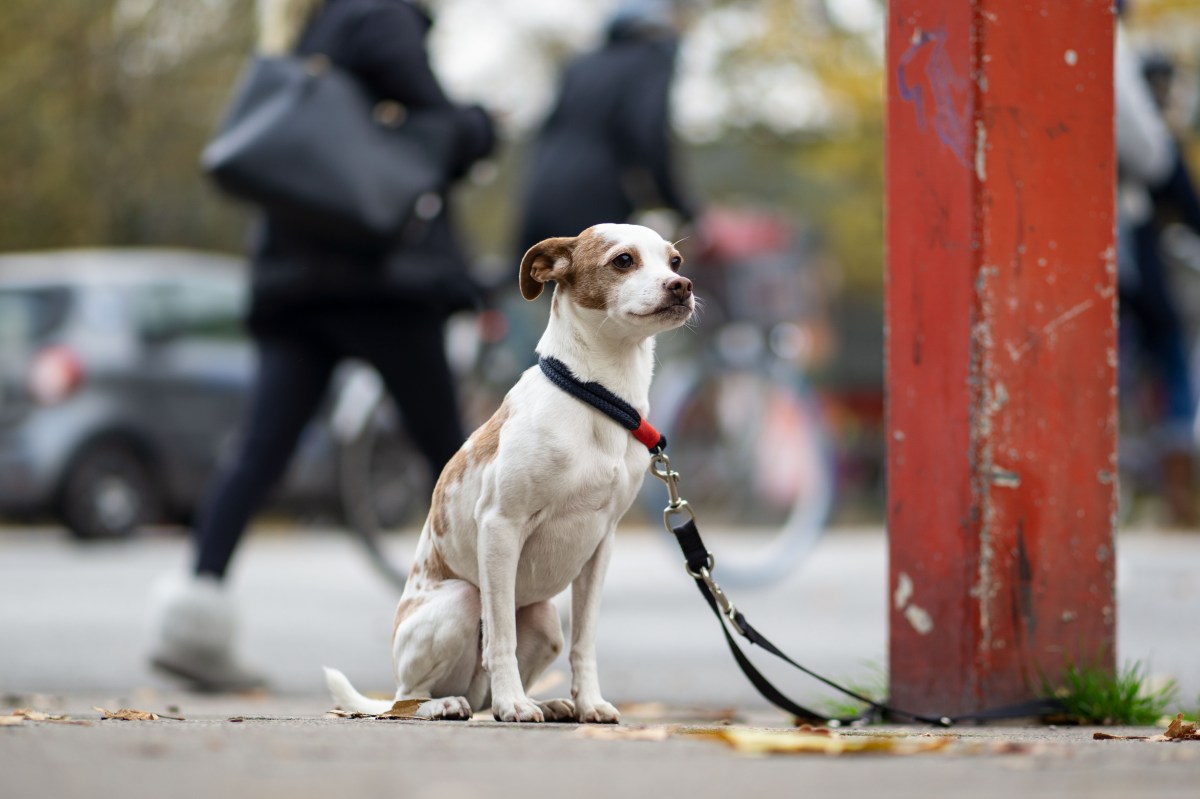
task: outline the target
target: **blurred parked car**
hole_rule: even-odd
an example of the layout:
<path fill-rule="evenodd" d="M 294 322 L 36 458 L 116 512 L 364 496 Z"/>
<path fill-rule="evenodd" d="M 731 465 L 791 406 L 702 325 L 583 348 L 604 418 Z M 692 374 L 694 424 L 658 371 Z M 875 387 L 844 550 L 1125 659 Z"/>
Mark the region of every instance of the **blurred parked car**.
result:
<path fill-rule="evenodd" d="M 16 519 L 56 516 L 79 538 L 123 536 L 144 522 L 187 522 L 224 453 L 232 446 L 251 382 L 253 351 L 240 326 L 246 290 L 245 262 L 225 255 L 149 248 L 59 251 L 0 256 L 0 515 Z M 336 446 L 327 411 L 306 432 L 276 500 L 281 505 L 308 512 L 339 511 Z"/>

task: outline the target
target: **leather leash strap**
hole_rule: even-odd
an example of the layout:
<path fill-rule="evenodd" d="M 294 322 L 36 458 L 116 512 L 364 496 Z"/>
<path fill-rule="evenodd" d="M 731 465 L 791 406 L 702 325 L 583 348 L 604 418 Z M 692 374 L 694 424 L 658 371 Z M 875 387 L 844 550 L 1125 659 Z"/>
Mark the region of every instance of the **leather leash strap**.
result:
<path fill-rule="evenodd" d="M 1044 698 L 954 717 L 922 714 L 902 710 L 860 694 L 811 670 L 792 659 L 752 626 L 728 598 L 711 576 L 716 560 L 704 544 L 696 525 L 695 513 L 679 493 L 678 486 L 680 475 L 672 469 L 665 453 L 667 442 L 632 406 L 599 383 L 579 380 L 566 365 L 554 358 L 542 355 L 538 365 L 548 379 L 565 392 L 605 414 L 631 432 L 651 452 L 650 474 L 666 483 L 670 500 L 664 511 L 664 525 L 675 537 L 683 553 L 687 571 L 717 618 L 732 655 L 746 677 L 764 698 L 781 709 L 806 722 L 847 724 L 869 720 L 908 721 L 947 727 L 960 722 L 1039 716 L 1062 710 L 1062 703 L 1058 699 Z M 866 705 L 869 709 L 858 716 L 834 719 L 798 704 L 785 695 L 756 668 L 731 634 L 730 627 L 740 636 L 816 680 Z M 678 525 L 672 525 L 672 517 L 686 513 L 690 518 Z"/>

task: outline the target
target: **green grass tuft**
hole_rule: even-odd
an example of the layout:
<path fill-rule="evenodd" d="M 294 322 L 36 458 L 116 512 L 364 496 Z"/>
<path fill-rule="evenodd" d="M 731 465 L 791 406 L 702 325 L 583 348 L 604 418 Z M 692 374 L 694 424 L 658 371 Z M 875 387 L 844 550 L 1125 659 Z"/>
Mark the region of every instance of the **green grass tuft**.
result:
<path fill-rule="evenodd" d="M 875 661 L 867 664 L 871 674 L 863 680 L 846 682 L 845 686 L 854 692 L 878 702 L 883 701 L 887 697 L 888 683 L 886 670 Z M 845 718 L 856 717 L 869 706 L 850 698 L 840 695 L 823 700 L 817 708 L 829 718 Z"/>
<path fill-rule="evenodd" d="M 1062 685 L 1057 688 L 1047 686 L 1047 690 L 1064 703 L 1066 716 L 1078 724 L 1119 725 L 1153 725 L 1166 715 L 1169 707 L 1174 701 L 1177 690 L 1175 681 L 1171 680 L 1159 688 L 1152 689 L 1146 685 L 1147 675 L 1139 661 L 1120 668 L 1115 674 L 1096 668 L 1081 668 L 1074 665 L 1068 666 L 1062 678 Z"/>

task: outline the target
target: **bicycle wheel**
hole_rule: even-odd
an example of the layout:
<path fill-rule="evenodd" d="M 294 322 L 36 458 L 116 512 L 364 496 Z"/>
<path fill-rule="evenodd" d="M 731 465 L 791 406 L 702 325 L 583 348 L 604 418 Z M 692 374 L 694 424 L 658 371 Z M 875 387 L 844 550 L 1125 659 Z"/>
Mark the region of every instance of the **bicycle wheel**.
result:
<path fill-rule="evenodd" d="M 418 523 L 426 501 L 427 469 L 418 451 L 405 432 L 398 413 L 390 400 L 381 398 L 356 436 L 340 447 L 339 478 L 344 517 L 349 528 L 361 541 L 371 562 L 385 578 L 402 588 L 407 578 L 408 566 L 389 556 L 385 549 L 387 535 Z"/>
<path fill-rule="evenodd" d="M 681 491 L 695 510 L 717 558 L 720 583 L 746 587 L 767 585 L 793 573 L 818 540 L 831 511 L 834 489 L 833 467 L 821 412 L 816 401 L 793 376 L 767 374 L 751 369 L 731 369 L 705 374 L 694 368 L 689 375 L 664 375 L 663 387 L 658 391 L 654 412 L 668 439 L 672 465 L 682 476 Z M 662 509 L 661 492 L 653 487 L 647 503 Z"/>

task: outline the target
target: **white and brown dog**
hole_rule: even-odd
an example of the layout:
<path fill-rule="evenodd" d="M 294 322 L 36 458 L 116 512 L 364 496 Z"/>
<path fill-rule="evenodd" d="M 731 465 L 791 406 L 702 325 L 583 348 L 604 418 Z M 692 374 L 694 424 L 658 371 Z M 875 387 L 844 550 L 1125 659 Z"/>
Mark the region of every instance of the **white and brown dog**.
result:
<path fill-rule="evenodd" d="M 411 574 L 396 611 L 392 648 L 398 699 L 425 698 L 416 714 L 425 718 L 464 719 L 489 703 L 496 720 L 524 722 L 563 721 L 617 723 L 620 713 L 601 696 L 596 664 L 595 641 L 602 582 L 610 558 L 615 529 L 640 488 L 649 462 L 647 447 L 610 418 L 562 390 L 536 367 L 527 370 L 494 414 L 449 462 L 437 483 Z M 683 325 L 693 314 L 692 282 L 678 274 L 683 259 L 675 248 L 650 229 L 633 225 L 605 224 L 589 228 L 577 237 L 547 239 L 527 251 L 520 265 L 520 289 L 527 300 L 537 299 L 548 281 L 556 284 L 548 325 L 538 345 L 538 354 L 564 363 L 581 380 L 599 383 L 646 416 L 656 334 Z M 563 649 L 562 627 L 551 599 L 571 586 L 572 700 L 532 701 L 525 691 Z M 327 683 L 335 700 L 345 709 L 369 713 L 385 712 L 393 703 L 361 696 L 340 672 L 326 668 Z"/>

